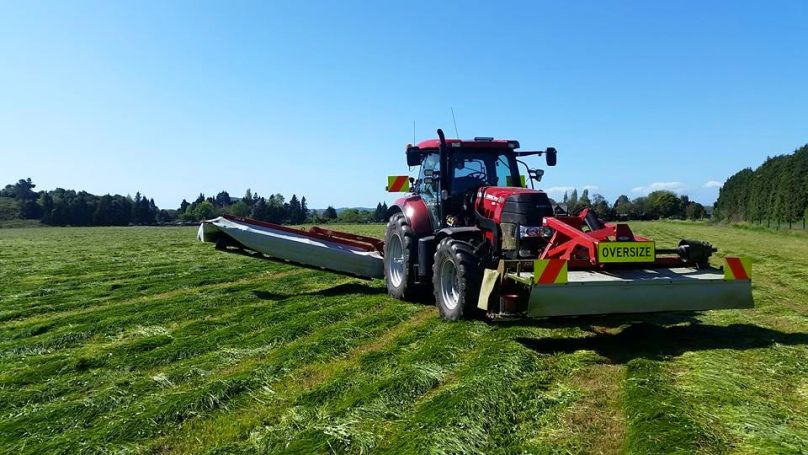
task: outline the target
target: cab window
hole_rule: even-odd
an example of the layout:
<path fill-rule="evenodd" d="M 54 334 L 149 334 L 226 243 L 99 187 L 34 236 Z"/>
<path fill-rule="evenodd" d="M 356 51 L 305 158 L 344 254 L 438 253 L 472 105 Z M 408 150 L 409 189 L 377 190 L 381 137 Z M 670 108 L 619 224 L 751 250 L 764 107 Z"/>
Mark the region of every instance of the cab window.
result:
<path fill-rule="evenodd" d="M 452 161 L 452 186 L 451 190 L 453 194 L 460 194 L 479 186 L 519 186 L 519 177 L 515 159 L 509 155 L 486 152 L 470 152 L 464 151 L 454 154 Z"/>
<path fill-rule="evenodd" d="M 418 180 L 418 193 L 428 198 L 435 198 L 439 192 L 440 164 L 439 155 L 436 153 L 429 153 L 424 159 L 421 165 Z M 432 172 L 431 182 L 426 182 L 426 176 L 428 170 Z"/>

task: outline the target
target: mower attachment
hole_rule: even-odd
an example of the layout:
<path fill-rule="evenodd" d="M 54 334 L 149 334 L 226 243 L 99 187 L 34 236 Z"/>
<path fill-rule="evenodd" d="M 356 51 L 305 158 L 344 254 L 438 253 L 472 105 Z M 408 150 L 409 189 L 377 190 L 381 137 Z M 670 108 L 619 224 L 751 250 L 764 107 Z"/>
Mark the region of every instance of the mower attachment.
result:
<path fill-rule="evenodd" d="M 713 268 L 700 269 L 693 267 L 568 271 L 553 262 L 558 260 L 536 260 L 532 271 L 511 270 L 506 272 L 502 267 L 502 294 L 507 300 L 500 303 L 500 313 L 505 316 L 514 311 L 530 317 L 538 317 L 674 311 L 694 311 L 753 307 L 749 264 L 747 260 L 738 258 L 726 258 L 724 270 Z M 481 295 L 479 306 L 491 312 L 488 295 Z M 508 296 L 512 296 L 515 302 L 507 302 Z M 490 269 L 489 275 L 499 273 Z"/>
<path fill-rule="evenodd" d="M 307 231 L 300 230 L 256 220 L 225 215 L 218 218 L 204 221 L 200 226 L 198 236 L 199 241 L 216 243 L 217 248 L 224 249 L 232 248 L 257 252 L 269 257 L 303 265 L 366 278 L 383 278 L 383 242 L 377 239 L 314 227 Z"/>
<path fill-rule="evenodd" d="M 751 282 L 747 280 L 725 281 L 723 272 L 716 270 L 698 270 L 690 268 L 673 268 L 669 269 L 623 270 L 613 272 L 577 271 L 569 272 L 568 283 L 560 285 L 534 285 L 530 293 L 527 315 L 531 317 L 672 311 L 691 311 L 738 308 L 752 308 Z"/>

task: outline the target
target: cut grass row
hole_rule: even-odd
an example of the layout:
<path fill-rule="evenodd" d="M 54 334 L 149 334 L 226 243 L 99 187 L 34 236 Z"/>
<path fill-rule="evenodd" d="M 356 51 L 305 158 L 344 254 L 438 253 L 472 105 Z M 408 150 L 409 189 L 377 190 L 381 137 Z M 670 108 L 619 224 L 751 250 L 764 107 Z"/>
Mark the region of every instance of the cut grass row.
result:
<path fill-rule="evenodd" d="M 367 282 L 217 251 L 194 241 L 191 228 L 114 228 L 2 230 L 0 240 L 0 452 L 283 453 L 581 453 L 762 453 L 803 453 L 808 451 L 808 330 L 806 291 L 808 238 L 798 233 L 772 233 L 685 223 L 641 223 L 637 230 L 667 244 L 684 237 L 710 240 L 727 253 L 753 257 L 757 310 L 665 315 L 585 318 L 502 324 L 469 321 L 453 324 L 440 321 L 433 307 L 388 299 L 381 281 Z M 382 226 L 350 227 L 354 232 L 381 236 Z"/>

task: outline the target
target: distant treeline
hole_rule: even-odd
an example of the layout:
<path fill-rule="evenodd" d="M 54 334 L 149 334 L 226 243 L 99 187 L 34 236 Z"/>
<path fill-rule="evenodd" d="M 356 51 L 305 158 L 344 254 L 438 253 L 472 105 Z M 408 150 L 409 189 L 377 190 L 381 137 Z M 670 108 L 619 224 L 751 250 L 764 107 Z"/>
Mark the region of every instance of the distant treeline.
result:
<path fill-rule="evenodd" d="M 85 191 L 66 190 L 61 188 L 49 191 L 34 191 L 36 185 L 28 178 L 6 186 L 0 190 L 0 219 L 36 219 L 45 224 L 57 226 L 93 226 L 106 225 L 153 224 L 174 220 L 174 214 L 170 211 L 160 210 L 152 199 L 138 193 L 134 197 L 117 195 L 96 196 Z"/>
<path fill-rule="evenodd" d="M 212 198 L 201 194 L 191 204 L 184 199 L 178 209 L 160 209 L 153 199 L 139 193 L 134 196 L 110 195 L 97 196 L 84 191 L 67 190 L 60 188 L 49 191 L 35 191 L 36 186 L 29 177 L 0 189 L 0 220 L 23 219 L 39 220 L 44 224 L 56 226 L 116 226 L 165 224 L 196 221 L 213 218 L 222 214 L 249 217 L 276 223 L 290 224 L 334 222 L 359 223 L 383 221 L 387 207 L 386 203 L 379 203 L 375 210 L 346 209 L 339 212 L 332 207 L 319 211 L 308 209 L 305 196 L 299 199 L 294 195 L 287 201 L 283 195 L 275 194 L 265 198 L 248 190 L 242 198 L 233 198 L 224 190 Z"/>
<path fill-rule="evenodd" d="M 720 191 L 715 207 L 716 218 L 729 221 L 773 221 L 792 222 L 803 219 L 808 213 L 808 144 L 789 155 L 770 157 L 757 169 L 746 168 L 735 174 L 726 181 Z"/>
<path fill-rule="evenodd" d="M 374 211 L 355 209 L 345 209 L 339 212 L 331 206 L 321 211 L 308 209 L 306 197 L 299 199 L 294 194 L 287 203 L 282 194 L 274 194 L 266 198 L 252 192 L 248 189 L 242 198 L 233 198 L 224 190 L 215 196 L 207 197 L 202 193 L 191 203 L 183 200 L 178 210 L 179 218 L 184 221 L 198 221 L 204 219 L 208 219 L 224 214 L 251 218 L 278 224 L 294 224 L 331 222 L 358 223 L 382 222 L 388 207 L 385 203 L 379 203 Z"/>
<path fill-rule="evenodd" d="M 577 189 L 564 194 L 560 207 L 569 214 L 578 214 L 585 209 L 589 208 L 600 218 L 604 220 L 648 220 L 664 218 L 685 219 L 695 220 L 705 218 L 707 214 L 705 207 L 701 204 L 690 200 L 686 195 L 679 196 L 672 192 L 663 190 L 651 192 L 648 196 L 639 197 L 632 200 L 625 195 L 620 195 L 612 206 L 601 194 L 595 194 L 590 197 L 588 189 L 584 189 L 579 197 Z"/>

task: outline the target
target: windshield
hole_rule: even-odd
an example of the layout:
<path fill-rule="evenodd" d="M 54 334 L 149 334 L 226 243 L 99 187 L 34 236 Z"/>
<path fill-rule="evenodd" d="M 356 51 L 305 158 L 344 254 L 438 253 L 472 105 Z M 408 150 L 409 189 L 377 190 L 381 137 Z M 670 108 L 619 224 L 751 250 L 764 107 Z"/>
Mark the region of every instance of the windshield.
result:
<path fill-rule="evenodd" d="M 488 152 L 470 152 L 462 151 L 452 154 L 451 178 L 452 182 L 451 189 L 453 194 L 459 194 L 480 186 L 521 186 L 515 159 L 512 155 Z"/>

